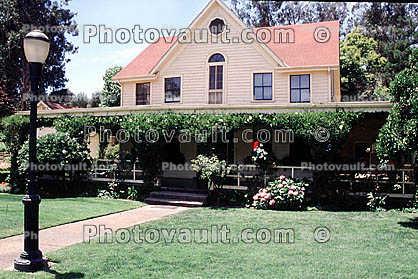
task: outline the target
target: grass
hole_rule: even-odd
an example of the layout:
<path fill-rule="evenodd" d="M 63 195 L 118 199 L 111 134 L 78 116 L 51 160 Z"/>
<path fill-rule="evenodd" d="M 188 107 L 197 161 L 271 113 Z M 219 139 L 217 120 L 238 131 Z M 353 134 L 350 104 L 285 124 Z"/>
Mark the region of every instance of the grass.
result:
<path fill-rule="evenodd" d="M 0 273 L 0 277 L 7 278 L 166 278 L 375 278 L 398 277 L 409 278 L 416 277 L 418 252 L 418 215 L 392 211 L 379 213 L 365 212 L 327 212 L 323 211 L 293 212 L 258 211 L 249 209 L 194 209 L 172 217 L 143 225 L 141 229 L 150 228 L 191 228 L 200 229 L 225 224 L 231 231 L 231 236 L 236 236 L 245 228 L 261 229 L 292 228 L 295 233 L 294 244 L 282 243 L 258 243 L 246 244 L 242 242 L 230 244 L 200 244 L 196 243 L 182 244 L 177 241 L 172 243 L 158 242 L 154 244 L 139 244 L 132 242 L 121 244 L 113 244 L 85 243 L 65 248 L 47 255 L 55 262 L 50 272 L 41 272 L 31 275 L 7 272 Z M 326 226 L 332 235 L 327 243 L 314 242 L 313 231 L 320 226 Z"/>
<path fill-rule="evenodd" d="M 141 205 L 140 202 L 121 200 L 106 200 L 95 198 L 67 198 L 63 199 L 42 199 L 40 206 L 40 227 L 45 228 L 89 218 L 135 208 Z M 22 196 L 18 195 L 4 194 L 0 194 L 0 239 L 9 236 L 19 234 L 23 232 L 23 211 Z"/>

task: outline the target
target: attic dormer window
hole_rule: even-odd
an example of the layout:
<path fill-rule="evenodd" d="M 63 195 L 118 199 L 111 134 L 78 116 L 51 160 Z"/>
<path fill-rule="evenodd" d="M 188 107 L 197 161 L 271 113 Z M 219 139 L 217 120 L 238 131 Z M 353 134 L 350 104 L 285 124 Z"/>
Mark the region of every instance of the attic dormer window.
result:
<path fill-rule="evenodd" d="M 224 31 L 225 27 L 225 23 L 222 19 L 218 18 L 214 18 L 210 23 L 209 27 L 210 31 L 213 35 L 217 35 L 222 33 Z"/>

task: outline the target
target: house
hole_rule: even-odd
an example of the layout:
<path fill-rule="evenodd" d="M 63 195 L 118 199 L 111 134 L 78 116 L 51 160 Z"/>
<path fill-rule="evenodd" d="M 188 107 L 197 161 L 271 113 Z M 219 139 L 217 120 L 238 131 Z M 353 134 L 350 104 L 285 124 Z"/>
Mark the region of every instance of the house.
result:
<path fill-rule="evenodd" d="M 349 104 L 341 102 L 339 59 L 339 21 L 334 21 L 295 25 L 250 29 L 220 0 L 212 0 L 192 22 L 185 33 L 178 37 L 161 38 L 155 43 L 151 44 L 117 74 L 113 79 L 121 84 L 121 109 L 152 111 L 168 110 L 179 111 L 245 112 L 250 111 L 264 112 L 299 111 L 344 108 L 350 110 L 388 110 L 388 103 L 381 104 L 375 103 L 364 104 L 358 103 Z M 251 145 L 241 142 L 233 143 L 232 151 L 226 159 L 233 164 L 245 163 L 251 153 Z M 292 143 L 272 143 L 270 148 L 276 159 L 290 161 L 292 150 Z M 187 163 L 197 155 L 196 144 L 178 144 L 177 153 L 182 153 Z M 363 138 L 358 147 L 364 148 L 375 140 Z M 205 42 L 197 41 L 196 34 L 207 35 Z M 257 38 L 249 43 L 242 39 L 244 35 L 248 38 Z M 358 154 L 365 152 L 355 151 L 347 155 Z M 166 172 L 165 176 L 175 175 Z"/>
<path fill-rule="evenodd" d="M 83 108 L 70 110 L 72 115 L 92 115 L 99 116 L 168 111 L 182 113 L 202 112 L 217 113 L 271 113 L 321 111 L 334 111 L 338 110 L 376 112 L 378 116 L 355 128 L 342 154 L 348 161 L 372 157 L 364 152 L 375 140 L 377 133 L 385 118 L 380 112 L 387 112 L 391 106 L 389 102 L 342 102 L 340 87 L 339 44 L 339 21 L 333 21 L 294 25 L 259 28 L 248 28 L 221 0 L 211 0 L 184 31 L 176 37 L 162 37 L 146 48 L 113 78 L 121 85 L 121 106 L 110 108 Z M 284 164 L 296 164 L 304 154 L 309 153 L 309 146 L 303 146 L 290 142 L 274 142 L 267 146 L 276 159 Z M 215 146 L 221 154 L 229 163 L 241 164 L 247 163 L 252 151 L 252 145 L 242 141 L 234 141 Z M 199 147 L 195 142 L 183 143 L 170 143 L 162 152 L 169 161 L 181 161 L 186 164 L 197 155 Z M 163 176 L 169 185 L 185 185 L 196 176 L 192 171 L 175 171 L 165 170 Z M 40 117 L 54 117 L 69 113 L 63 110 L 40 111 Z M 121 148 L 125 154 L 129 154 L 131 146 L 127 144 Z M 234 131 L 235 135 L 243 134 L 241 130 Z"/>
<path fill-rule="evenodd" d="M 324 104 L 340 101 L 339 42 L 339 25 L 338 21 L 253 29 L 249 30 L 233 12 L 220 1 L 211 1 L 191 24 L 185 36 L 192 39 L 168 38 L 161 38 L 155 43 L 150 45 L 113 78 L 120 83 L 122 88 L 121 105 L 127 107 L 139 105 L 164 108 L 203 107 L 207 105 L 216 104 L 223 109 L 240 105 L 268 107 L 278 106 L 295 107 L 305 104 Z M 210 29 L 205 43 L 196 42 L 195 34 Z M 253 37 L 263 39 L 266 35 L 269 39 L 261 43 L 256 39 L 252 42 L 241 41 L 243 37 Z M 322 30 L 328 38 L 324 41 L 319 40 L 316 33 Z M 229 37 L 231 42 L 225 42 Z"/>

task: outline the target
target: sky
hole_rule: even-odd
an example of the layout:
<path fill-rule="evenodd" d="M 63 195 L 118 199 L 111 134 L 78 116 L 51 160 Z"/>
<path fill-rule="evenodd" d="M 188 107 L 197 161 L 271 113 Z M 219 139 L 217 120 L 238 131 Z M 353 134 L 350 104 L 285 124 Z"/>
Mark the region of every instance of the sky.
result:
<path fill-rule="evenodd" d="M 112 28 L 114 36 L 116 28 L 126 28 L 130 30 L 136 25 L 140 25 L 144 29 L 152 27 L 157 28 L 174 28 L 178 29 L 187 27 L 191 22 L 205 6 L 209 0 L 87 0 L 72 0 L 68 6 L 72 11 L 77 13 L 75 19 L 79 27 L 79 34 L 75 37 L 69 35 L 68 39 L 79 48 L 77 53 L 66 56 L 71 60 L 66 67 L 66 75 L 68 79 L 67 88 L 76 93 L 83 92 L 90 96 L 94 92 L 98 91 L 102 88 L 103 82 L 102 78 L 107 67 L 116 65 L 125 66 L 146 47 L 145 43 L 136 43 L 131 40 L 125 44 L 115 42 L 107 44 L 99 43 L 99 35 L 92 36 L 88 44 L 87 39 L 89 32 L 89 24 L 97 27 L 90 27 L 91 32 L 101 24 L 108 28 Z"/>

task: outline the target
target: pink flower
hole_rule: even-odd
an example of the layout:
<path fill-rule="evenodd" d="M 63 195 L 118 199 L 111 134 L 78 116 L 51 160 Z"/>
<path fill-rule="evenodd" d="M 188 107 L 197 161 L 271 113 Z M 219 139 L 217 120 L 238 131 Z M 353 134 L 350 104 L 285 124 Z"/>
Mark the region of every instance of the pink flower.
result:
<path fill-rule="evenodd" d="M 280 180 L 284 180 L 286 177 L 283 175 L 282 174 L 279 178 Z"/>
<path fill-rule="evenodd" d="M 293 192 L 293 195 L 296 196 L 298 195 L 298 191 L 296 190 L 297 191 Z"/>
<path fill-rule="evenodd" d="M 278 187 L 281 188 L 283 187 L 283 184 L 278 184 Z"/>
<path fill-rule="evenodd" d="M 253 196 L 253 200 L 258 200 L 259 196 L 258 194 L 257 194 Z"/>
<path fill-rule="evenodd" d="M 269 205 L 272 206 L 274 206 L 276 202 L 273 198 L 272 200 L 269 201 Z"/>
<path fill-rule="evenodd" d="M 272 196 L 271 195 L 270 193 L 269 193 L 265 195 L 265 199 L 270 200 Z"/>
<path fill-rule="evenodd" d="M 293 190 L 290 189 L 288 192 L 288 195 L 293 195 L 294 191 L 293 193 Z"/>

